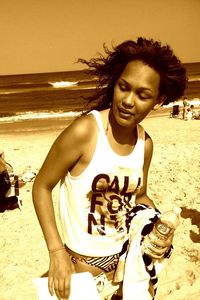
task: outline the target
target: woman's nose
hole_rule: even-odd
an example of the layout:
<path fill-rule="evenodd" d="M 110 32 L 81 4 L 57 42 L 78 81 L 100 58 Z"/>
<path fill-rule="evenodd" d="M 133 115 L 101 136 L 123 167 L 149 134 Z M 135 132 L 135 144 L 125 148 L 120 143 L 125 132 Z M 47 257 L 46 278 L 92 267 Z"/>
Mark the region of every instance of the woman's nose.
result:
<path fill-rule="evenodd" d="M 133 107 L 135 102 L 134 100 L 134 96 L 133 92 L 131 92 L 123 98 L 123 104 L 128 107 Z"/>

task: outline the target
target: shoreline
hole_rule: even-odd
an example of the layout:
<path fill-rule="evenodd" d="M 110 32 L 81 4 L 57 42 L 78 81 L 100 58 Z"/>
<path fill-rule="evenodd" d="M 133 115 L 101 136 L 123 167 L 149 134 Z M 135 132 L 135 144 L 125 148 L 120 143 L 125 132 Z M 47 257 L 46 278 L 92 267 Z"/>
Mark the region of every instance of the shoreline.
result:
<path fill-rule="evenodd" d="M 19 134 L 19 135 L 26 134 L 26 135 L 34 133 L 38 133 L 39 130 L 41 134 L 50 130 L 57 131 L 57 132 L 61 131 L 65 128 L 73 121 L 76 116 L 66 117 L 68 116 L 59 117 L 55 116 L 55 117 L 44 118 L 34 119 L 30 119 L 20 120 L 12 122 L 0 122 L 0 135 L 4 135 L 4 134 L 8 135 Z M 148 118 L 155 118 L 162 117 L 166 116 L 166 117 L 170 115 L 171 108 L 160 108 L 160 109 L 156 111 L 152 111 L 147 117 Z"/>
<path fill-rule="evenodd" d="M 16 122 L 8 123 L 0 123 L 0 135 L 15 135 L 15 134 L 19 135 L 23 135 L 38 134 L 38 132 L 41 134 L 50 131 L 60 131 L 67 127 L 73 119 L 74 118 L 68 119 L 61 118 L 57 119 L 55 118 L 49 119 L 43 119 L 33 120 L 35 119 L 29 120 L 24 120 Z"/>
<path fill-rule="evenodd" d="M 31 112 L 24 114 L 19 113 L 19 115 L 7 116 L 0 118 L 0 134 L 12 134 L 14 133 L 19 134 L 24 133 L 22 134 L 27 134 L 31 132 L 35 132 L 39 130 L 42 132 L 50 130 L 58 130 L 56 131 L 62 130 L 66 127 L 77 117 L 81 114 L 82 110 L 76 111 L 69 111 L 65 112 L 63 111 L 59 111 Z M 180 110 L 178 118 L 182 118 L 183 104 L 181 100 L 176 102 L 172 103 L 167 106 L 162 106 L 157 110 L 153 110 L 147 115 L 147 119 L 151 118 L 166 117 L 170 118 L 170 115 L 173 109 L 172 106 L 174 105 L 178 105 Z M 194 106 L 194 111 L 200 111 L 200 99 L 190 101 Z"/>

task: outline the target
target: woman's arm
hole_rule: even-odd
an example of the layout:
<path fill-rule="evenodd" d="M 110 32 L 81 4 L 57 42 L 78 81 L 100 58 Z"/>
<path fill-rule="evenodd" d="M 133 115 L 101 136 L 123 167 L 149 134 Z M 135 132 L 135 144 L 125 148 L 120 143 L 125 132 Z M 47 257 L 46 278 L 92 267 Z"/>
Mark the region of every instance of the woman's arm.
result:
<path fill-rule="evenodd" d="M 155 206 L 152 200 L 148 197 L 147 192 L 147 187 L 148 173 L 152 157 L 153 151 L 153 143 L 151 138 L 146 132 L 145 134 L 145 151 L 144 156 L 143 175 L 143 184 L 139 192 L 136 197 L 136 204 L 145 204 L 154 208 L 155 208 Z"/>
<path fill-rule="evenodd" d="M 156 208 L 154 202 L 153 204 L 153 200 L 148 197 L 147 192 L 147 185 L 148 173 L 152 157 L 153 151 L 153 144 L 152 140 L 148 134 L 146 132 L 145 147 L 145 153 L 143 171 L 143 185 L 139 193 L 136 198 L 136 204 L 145 204 L 153 208 Z M 153 240 L 153 244 L 157 246 L 159 248 L 152 247 L 151 256 L 153 259 L 157 259 L 163 256 L 170 247 L 172 243 L 173 237 L 173 235 L 166 240 Z M 149 235 L 149 242 L 151 242 L 151 235 Z"/>
<path fill-rule="evenodd" d="M 61 134 L 56 140 L 52 146 L 34 182 L 33 187 L 33 201 L 36 212 L 49 250 L 55 249 L 62 245 L 60 238 L 58 237 L 58 233 L 55 229 L 55 219 L 53 207 L 52 202 L 52 190 L 57 184 L 67 173 L 73 164 L 77 163 L 80 158 L 82 154 L 80 131 L 78 127 L 80 124 L 79 122 L 70 126 L 65 130 Z"/>
<path fill-rule="evenodd" d="M 88 140 L 88 119 L 83 117 L 77 120 L 61 133 L 52 146 L 34 182 L 32 191 L 34 207 L 46 241 L 47 246 L 50 252 L 49 284 L 49 289 L 52 295 L 54 289 L 57 296 L 59 298 L 67 299 L 69 294 L 69 289 L 70 275 L 73 271 L 72 265 L 66 252 L 63 248 L 63 244 L 57 228 L 52 200 L 52 190 L 56 185 L 67 173 L 74 165 L 81 164 L 81 160 Z"/>

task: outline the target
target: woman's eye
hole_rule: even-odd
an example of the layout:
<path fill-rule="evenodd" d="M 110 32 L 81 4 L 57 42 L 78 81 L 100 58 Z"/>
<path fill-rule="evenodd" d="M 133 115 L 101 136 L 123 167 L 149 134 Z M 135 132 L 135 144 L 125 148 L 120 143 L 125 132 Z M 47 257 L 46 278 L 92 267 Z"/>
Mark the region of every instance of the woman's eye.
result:
<path fill-rule="evenodd" d="M 141 94 L 139 95 L 141 99 L 145 99 L 148 98 L 144 95 Z"/>
<path fill-rule="evenodd" d="M 141 93 L 143 94 L 139 94 L 140 99 L 144 99 L 143 100 L 151 98 L 150 95 L 145 94 Z"/>
<path fill-rule="evenodd" d="M 120 89 L 123 91 L 127 91 L 128 89 L 126 88 L 128 87 L 122 84 L 119 84 Z"/>

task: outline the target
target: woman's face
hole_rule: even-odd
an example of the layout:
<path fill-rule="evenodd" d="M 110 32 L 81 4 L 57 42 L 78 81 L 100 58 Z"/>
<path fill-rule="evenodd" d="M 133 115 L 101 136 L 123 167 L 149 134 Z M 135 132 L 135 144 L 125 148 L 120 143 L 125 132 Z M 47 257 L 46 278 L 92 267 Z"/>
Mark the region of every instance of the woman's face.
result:
<path fill-rule="evenodd" d="M 120 125 L 126 127 L 134 127 L 143 120 L 146 116 L 153 108 L 157 103 L 159 93 L 160 77 L 159 73 L 149 66 L 145 64 L 139 60 L 135 60 L 128 63 L 118 79 L 115 84 L 114 89 L 112 105 L 112 111 L 116 121 Z"/>

